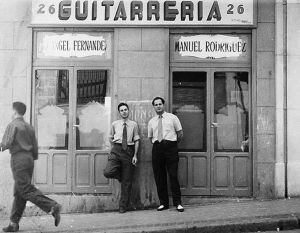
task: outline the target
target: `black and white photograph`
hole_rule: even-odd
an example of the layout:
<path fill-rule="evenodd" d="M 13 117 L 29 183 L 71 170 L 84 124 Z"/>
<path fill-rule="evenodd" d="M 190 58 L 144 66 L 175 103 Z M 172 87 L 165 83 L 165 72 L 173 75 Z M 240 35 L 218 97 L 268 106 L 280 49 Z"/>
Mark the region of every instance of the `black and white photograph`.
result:
<path fill-rule="evenodd" d="M 49 233 L 200 233 L 276 232 L 300 233 L 300 154 L 297 149 L 300 139 L 300 0 L 108 0 L 0 0 L 0 232 Z"/>

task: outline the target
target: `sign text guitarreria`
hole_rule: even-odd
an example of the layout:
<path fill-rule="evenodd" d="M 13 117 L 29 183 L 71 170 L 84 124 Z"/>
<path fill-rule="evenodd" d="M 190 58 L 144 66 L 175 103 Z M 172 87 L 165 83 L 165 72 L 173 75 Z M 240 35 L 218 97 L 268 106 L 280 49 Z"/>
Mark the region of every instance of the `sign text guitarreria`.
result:
<path fill-rule="evenodd" d="M 165 1 L 161 0 L 153 1 L 144 0 L 140 1 L 132 1 L 128 0 L 122 1 L 75 0 L 74 0 L 32 0 L 32 16 L 31 25 L 63 25 L 74 26 L 78 25 L 85 26 L 168 26 L 203 26 L 207 25 L 222 26 L 226 25 L 233 26 L 250 26 L 254 24 L 253 19 L 253 0 L 231 0 L 175 1 Z"/>

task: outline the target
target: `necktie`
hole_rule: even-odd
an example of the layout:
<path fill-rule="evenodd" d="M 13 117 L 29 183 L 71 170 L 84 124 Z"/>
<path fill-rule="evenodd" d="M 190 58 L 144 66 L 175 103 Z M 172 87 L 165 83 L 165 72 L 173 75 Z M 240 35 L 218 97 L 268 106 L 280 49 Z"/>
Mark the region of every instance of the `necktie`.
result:
<path fill-rule="evenodd" d="M 122 146 L 123 150 L 127 150 L 127 126 L 125 122 L 123 125 L 122 143 Z"/>
<path fill-rule="evenodd" d="M 160 114 L 158 122 L 158 137 L 157 138 L 160 143 L 163 139 L 163 130 L 162 121 L 162 117 Z"/>

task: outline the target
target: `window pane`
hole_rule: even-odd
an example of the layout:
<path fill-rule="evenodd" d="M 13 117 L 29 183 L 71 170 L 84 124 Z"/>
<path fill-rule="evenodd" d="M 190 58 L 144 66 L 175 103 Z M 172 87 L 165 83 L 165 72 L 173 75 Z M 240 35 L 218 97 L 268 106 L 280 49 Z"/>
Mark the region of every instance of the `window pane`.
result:
<path fill-rule="evenodd" d="M 77 98 L 76 121 L 76 150 L 91 149 L 98 149 L 102 150 L 110 148 L 109 147 L 108 135 L 110 130 L 110 121 L 111 99 L 109 96 L 108 79 L 108 70 L 77 70 Z"/>
<path fill-rule="evenodd" d="M 215 151 L 248 151 L 249 124 L 248 126 L 249 118 L 249 95 L 248 72 L 214 72 L 214 122 L 216 122 L 214 130 L 214 147 Z"/>
<path fill-rule="evenodd" d="M 179 144 L 179 149 L 185 150 L 206 151 L 206 95 L 207 91 L 206 72 L 173 72 L 173 107 L 172 112 L 177 115 L 181 122 L 184 132 L 184 136 L 182 140 Z"/>
<path fill-rule="evenodd" d="M 68 138 L 69 104 L 69 70 L 36 70 L 35 75 L 35 92 L 36 98 L 35 109 L 36 125 L 39 148 L 46 149 L 68 149 Z"/>

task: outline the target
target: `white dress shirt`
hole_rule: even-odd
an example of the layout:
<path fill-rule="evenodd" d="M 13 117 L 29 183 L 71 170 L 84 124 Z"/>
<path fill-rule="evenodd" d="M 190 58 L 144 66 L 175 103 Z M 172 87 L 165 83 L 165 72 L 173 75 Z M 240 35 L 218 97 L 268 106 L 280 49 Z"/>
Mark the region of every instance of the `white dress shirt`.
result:
<path fill-rule="evenodd" d="M 177 132 L 183 129 L 180 122 L 177 116 L 171 113 L 165 112 L 162 115 L 163 136 L 163 140 L 176 141 L 177 141 Z M 158 135 L 158 126 L 159 116 L 157 115 L 150 120 L 148 124 L 148 137 L 153 139 L 152 140 L 152 144 L 153 143 L 159 139 L 157 139 Z"/>

